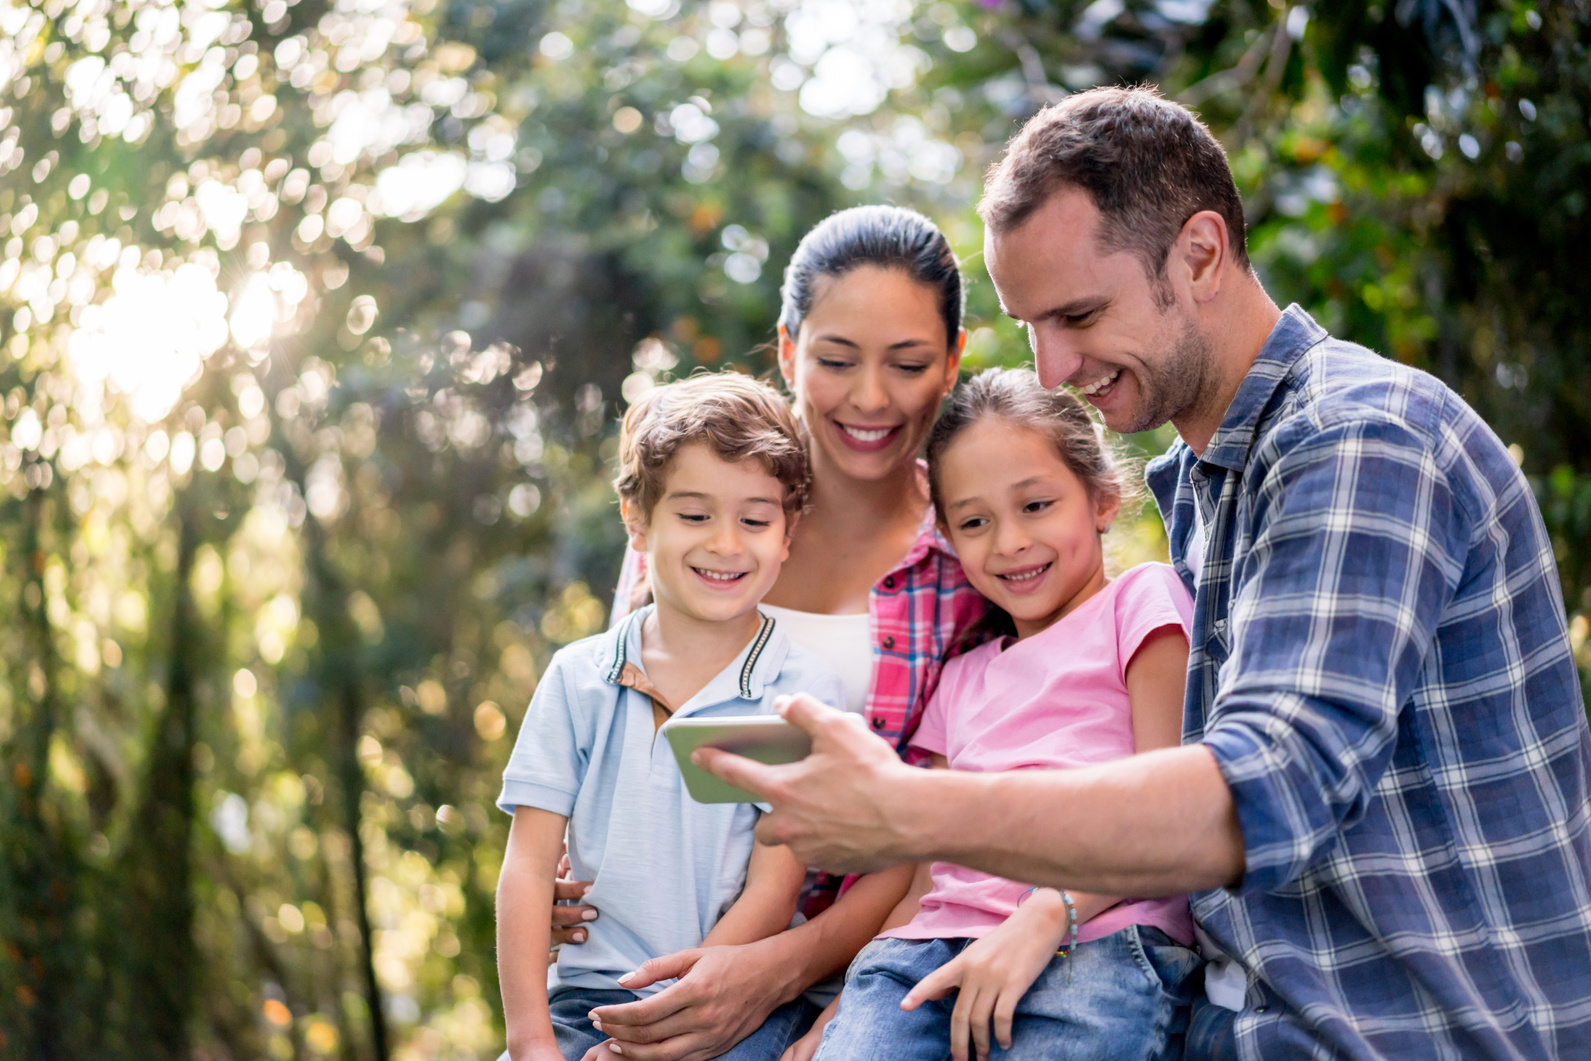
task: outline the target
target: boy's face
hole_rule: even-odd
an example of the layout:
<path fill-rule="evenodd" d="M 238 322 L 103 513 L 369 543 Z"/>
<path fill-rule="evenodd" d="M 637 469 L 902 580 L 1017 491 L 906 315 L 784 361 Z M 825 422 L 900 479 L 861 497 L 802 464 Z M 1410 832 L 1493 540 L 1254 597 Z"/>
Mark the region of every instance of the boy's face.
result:
<path fill-rule="evenodd" d="M 785 488 L 760 462 L 750 459 L 738 462 L 725 461 L 703 443 L 683 445 L 666 469 L 663 493 L 646 523 L 640 523 L 639 512 L 625 511 L 633 548 L 646 554 L 649 579 L 660 610 L 671 611 L 699 622 L 727 622 L 750 615 L 773 585 L 788 554 L 789 528 L 783 504 Z"/>

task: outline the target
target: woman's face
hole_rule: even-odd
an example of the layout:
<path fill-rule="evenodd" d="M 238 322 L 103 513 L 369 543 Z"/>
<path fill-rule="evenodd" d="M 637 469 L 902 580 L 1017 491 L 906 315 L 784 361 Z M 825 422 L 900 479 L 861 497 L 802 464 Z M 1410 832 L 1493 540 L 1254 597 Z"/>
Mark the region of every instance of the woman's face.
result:
<path fill-rule="evenodd" d="M 817 281 L 813 304 L 795 337 L 780 329 L 780 368 L 811 436 L 815 469 L 830 468 L 855 480 L 879 480 L 915 459 L 944 397 L 955 384 L 965 332 L 947 338 L 935 287 L 913 280 L 904 270 L 866 265 Z"/>

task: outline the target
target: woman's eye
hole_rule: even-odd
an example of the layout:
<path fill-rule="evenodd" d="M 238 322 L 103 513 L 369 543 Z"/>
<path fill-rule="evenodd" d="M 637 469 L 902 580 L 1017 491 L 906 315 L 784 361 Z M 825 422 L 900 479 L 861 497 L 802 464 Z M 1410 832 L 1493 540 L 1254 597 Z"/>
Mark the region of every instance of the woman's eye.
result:
<path fill-rule="evenodd" d="M 850 362 L 841 359 L 823 358 L 821 357 L 816 360 L 820 367 L 832 370 L 838 370 L 850 367 Z"/>
<path fill-rule="evenodd" d="M 896 367 L 901 371 L 911 375 L 920 375 L 927 371 L 928 365 L 926 364 L 908 363 L 910 364 L 901 364 Z"/>

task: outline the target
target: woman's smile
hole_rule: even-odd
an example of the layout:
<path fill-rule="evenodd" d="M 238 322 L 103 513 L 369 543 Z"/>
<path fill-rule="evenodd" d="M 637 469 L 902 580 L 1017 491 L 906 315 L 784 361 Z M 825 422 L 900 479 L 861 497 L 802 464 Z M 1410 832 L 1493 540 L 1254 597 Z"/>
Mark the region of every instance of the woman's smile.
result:
<path fill-rule="evenodd" d="M 870 426 L 847 424 L 837 420 L 833 420 L 842 441 L 852 448 L 864 452 L 872 452 L 884 449 L 891 445 L 902 431 L 904 425 L 882 426 Z"/>

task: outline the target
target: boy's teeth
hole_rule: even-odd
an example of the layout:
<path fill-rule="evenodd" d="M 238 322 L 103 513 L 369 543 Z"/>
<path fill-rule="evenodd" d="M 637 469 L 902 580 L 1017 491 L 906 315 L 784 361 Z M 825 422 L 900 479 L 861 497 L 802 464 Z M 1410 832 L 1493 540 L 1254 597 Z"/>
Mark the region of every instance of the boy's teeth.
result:
<path fill-rule="evenodd" d="M 1118 369 L 1107 376 L 1093 383 L 1081 388 L 1082 392 L 1086 395 L 1092 396 L 1100 390 L 1112 383 L 1119 377 L 1121 370 Z"/>
<path fill-rule="evenodd" d="M 736 580 L 743 576 L 744 572 L 719 572 L 702 569 L 696 569 L 698 573 L 711 580 L 726 582 Z"/>
<path fill-rule="evenodd" d="M 843 430 L 852 437 L 864 442 L 872 442 L 881 440 L 889 434 L 892 428 L 870 429 L 862 429 L 841 425 Z"/>

